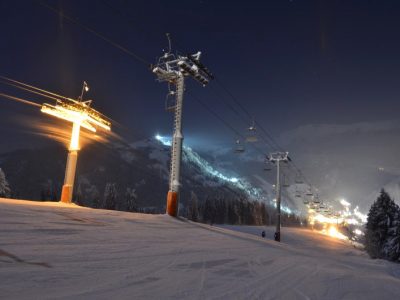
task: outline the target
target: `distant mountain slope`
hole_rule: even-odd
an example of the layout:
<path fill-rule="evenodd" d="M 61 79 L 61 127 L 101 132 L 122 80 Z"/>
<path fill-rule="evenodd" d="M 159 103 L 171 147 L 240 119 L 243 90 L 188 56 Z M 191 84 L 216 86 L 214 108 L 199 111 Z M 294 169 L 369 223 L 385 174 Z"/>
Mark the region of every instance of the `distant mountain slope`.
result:
<path fill-rule="evenodd" d="M 118 195 L 117 208 L 122 210 L 126 208 L 126 196 L 128 188 L 134 198 L 138 207 L 154 209 L 163 211 L 168 187 L 169 161 L 169 147 L 156 140 L 150 139 L 130 144 L 89 145 L 79 152 L 74 199 L 85 206 L 93 206 L 102 202 L 106 183 L 115 183 Z M 67 150 L 61 147 L 50 147 L 41 149 L 18 150 L 0 155 L 0 166 L 5 172 L 12 189 L 14 197 L 39 200 L 58 200 L 62 186 Z M 228 198 L 238 198 L 259 199 L 263 197 L 266 202 L 265 191 L 251 185 L 248 181 L 225 175 L 213 167 L 190 148 L 185 148 L 183 159 L 182 182 L 181 204 L 185 205 L 194 193 L 201 200 L 208 196 Z"/>

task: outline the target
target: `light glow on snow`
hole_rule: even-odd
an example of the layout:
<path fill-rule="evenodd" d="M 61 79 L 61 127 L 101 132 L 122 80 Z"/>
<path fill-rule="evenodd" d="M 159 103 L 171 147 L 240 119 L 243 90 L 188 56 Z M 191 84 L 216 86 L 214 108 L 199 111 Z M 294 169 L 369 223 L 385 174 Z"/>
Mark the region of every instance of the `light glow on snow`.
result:
<path fill-rule="evenodd" d="M 348 238 L 346 236 L 339 232 L 335 225 L 331 225 L 328 230 L 325 230 L 325 229 L 321 232 L 331 237 L 343 240 L 348 240 Z"/>
<path fill-rule="evenodd" d="M 156 134 L 155 137 L 155 139 L 159 141 L 165 146 L 171 146 L 171 140 L 169 138 L 161 136 L 162 135 Z"/>

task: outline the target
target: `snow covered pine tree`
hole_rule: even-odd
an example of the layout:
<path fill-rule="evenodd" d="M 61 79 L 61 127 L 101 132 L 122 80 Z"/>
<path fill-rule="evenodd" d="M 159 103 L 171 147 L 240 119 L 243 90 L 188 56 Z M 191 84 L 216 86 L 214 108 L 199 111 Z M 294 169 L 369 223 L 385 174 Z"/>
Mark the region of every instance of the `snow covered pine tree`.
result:
<path fill-rule="evenodd" d="M 107 183 L 105 188 L 104 197 L 104 201 L 103 208 L 111 210 L 115 210 L 116 209 L 117 197 L 117 192 L 115 183 Z"/>
<path fill-rule="evenodd" d="M 0 197 L 10 197 L 11 191 L 8 183 L 6 179 L 5 174 L 1 168 L 0 169 Z"/>
<path fill-rule="evenodd" d="M 400 210 L 397 206 L 397 210 L 394 218 L 388 230 L 388 235 L 382 250 L 385 257 L 387 259 L 391 261 L 395 261 L 400 262 Z"/>
<path fill-rule="evenodd" d="M 400 243 L 399 232 L 399 221 L 400 213 L 398 205 L 392 200 L 387 192 L 382 188 L 380 195 L 371 207 L 368 216 L 366 227 L 366 237 L 365 248 L 371 258 L 383 258 L 393 260 L 397 260 L 400 254 L 399 251 Z"/>
<path fill-rule="evenodd" d="M 136 203 L 137 199 L 136 190 L 128 187 L 126 190 L 125 196 L 126 206 L 127 211 L 134 212 L 138 211 Z"/>

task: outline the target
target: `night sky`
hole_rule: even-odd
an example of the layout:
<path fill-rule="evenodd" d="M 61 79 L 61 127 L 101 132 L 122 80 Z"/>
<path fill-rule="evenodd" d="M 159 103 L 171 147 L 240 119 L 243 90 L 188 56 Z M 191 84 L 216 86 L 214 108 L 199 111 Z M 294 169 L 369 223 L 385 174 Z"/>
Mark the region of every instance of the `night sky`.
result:
<path fill-rule="evenodd" d="M 202 61 L 268 132 L 278 139 L 287 132 L 309 124 L 329 124 L 350 126 L 355 123 L 373 124 L 388 120 L 397 120 L 399 111 L 400 77 L 400 3 L 396 1 L 151 1 L 44 1 L 49 5 L 89 26 L 152 63 L 156 63 L 157 59 L 167 47 L 166 32 L 171 33 L 173 49 L 182 53 L 202 51 Z M 158 83 L 146 64 L 136 60 L 90 33 L 60 17 L 35 1 L 7 1 L 0 1 L 0 74 L 18 80 L 71 97 L 78 97 L 83 79 L 88 82 L 91 89 L 87 96 L 95 101 L 93 106 L 122 125 L 115 130 L 123 129 L 124 138 L 128 141 L 157 133 L 170 134 L 172 115 L 163 111 L 167 87 L 165 83 Z M 187 94 L 184 105 L 184 132 L 187 142 L 195 147 L 230 147 L 236 135 Z M 0 99 L 0 116 L 2 140 L 0 148 L 3 152 L 14 147 L 27 147 L 39 141 L 23 131 L 27 129 L 18 122 L 22 117 L 43 118 L 34 108 Z M 187 80 L 187 90 L 198 97 L 243 134 L 246 126 L 217 96 L 234 105 L 228 94 L 215 82 L 204 88 L 192 80 Z M 0 91 L 40 102 L 39 98 L 0 85 Z M 242 120 L 248 117 L 242 113 Z"/>

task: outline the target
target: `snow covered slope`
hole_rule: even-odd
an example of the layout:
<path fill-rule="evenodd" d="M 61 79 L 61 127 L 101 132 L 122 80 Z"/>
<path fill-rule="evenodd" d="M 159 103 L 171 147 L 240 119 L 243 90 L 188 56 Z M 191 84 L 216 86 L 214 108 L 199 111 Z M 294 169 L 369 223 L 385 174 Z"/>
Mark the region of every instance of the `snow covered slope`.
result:
<path fill-rule="evenodd" d="M 262 228 L 248 227 L 232 227 L 232 229 L 199 224 L 171 218 L 164 215 L 147 215 L 94 209 L 50 203 L 0 199 L 0 299 L 9 299 L 217 299 L 398 299 L 400 295 L 400 266 L 382 260 L 370 260 L 364 253 L 354 249 L 346 243 L 302 229 L 283 228 L 282 234 L 283 242 L 279 244 L 257 236 Z M 268 229 L 267 236 L 271 236 L 273 229 Z"/>

